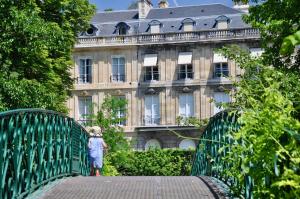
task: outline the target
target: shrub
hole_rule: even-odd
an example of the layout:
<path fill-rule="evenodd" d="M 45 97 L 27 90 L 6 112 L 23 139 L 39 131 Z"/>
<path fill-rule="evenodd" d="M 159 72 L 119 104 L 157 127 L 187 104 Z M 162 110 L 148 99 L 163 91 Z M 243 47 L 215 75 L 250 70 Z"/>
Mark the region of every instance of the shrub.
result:
<path fill-rule="evenodd" d="M 124 151 L 120 151 L 109 155 L 112 164 L 117 170 L 121 175 L 128 176 L 185 176 L 190 175 L 192 165 L 192 161 L 194 156 L 194 151 L 192 150 L 184 151 L 186 150 L 182 150 L 166 149 L 168 150 L 154 149 L 156 150 L 142 151 L 136 151 L 132 152 Z"/>

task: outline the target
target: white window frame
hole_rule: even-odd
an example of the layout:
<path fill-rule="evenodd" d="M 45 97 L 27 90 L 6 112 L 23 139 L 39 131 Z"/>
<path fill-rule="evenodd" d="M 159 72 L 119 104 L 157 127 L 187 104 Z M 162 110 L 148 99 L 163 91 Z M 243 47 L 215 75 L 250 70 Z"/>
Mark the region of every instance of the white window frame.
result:
<path fill-rule="evenodd" d="M 78 83 L 83 84 L 93 83 L 92 82 L 92 76 L 93 72 L 92 74 L 93 64 L 93 59 L 90 57 L 79 57 L 78 60 L 78 72 L 79 76 L 78 79 Z M 90 60 L 90 65 L 87 64 L 87 60 Z M 81 61 L 84 61 L 84 66 L 81 65 Z M 82 67 L 84 71 L 83 75 L 81 72 L 82 72 Z M 90 73 L 86 72 L 89 70 L 87 70 L 89 67 Z"/>
<path fill-rule="evenodd" d="M 214 78 L 228 78 L 230 74 L 229 67 L 229 66 L 228 62 L 221 62 L 217 63 L 214 63 Z M 222 75 L 219 75 L 221 76 L 217 75 L 217 64 L 221 65 L 220 66 L 220 69 L 218 73 L 219 74 L 219 73 Z M 225 68 L 225 63 L 227 66 L 227 70 L 223 69 Z M 225 74 L 228 73 L 228 75 Z"/>
<path fill-rule="evenodd" d="M 184 119 L 192 117 L 194 117 L 195 111 L 195 102 L 193 93 L 180 93 L 178 98 L 179 106 L 179 116 L 183 117 Z M 183 107 L 181 107 L 181 103 L 182 104 L 186 105 Z M 191 99 L 191 103 L 188 102 L 190 102 L 189 98 Z M 183 102 L 180 100 L 184 100 Z M 190 106 L 190 110 L 188 110 L 189 108 Z M 183 108 L 183 113 L 182 111 Z"/>
<path fill-rule="evenodd" d="M 91 107 L 93 102 L 92 100 L 92 96 L 87 96 L 81 97 L 82 96 L 78 97 L 78 115 L 79 121 L 83 121 L 81 122 L 85 123 L 88 117 L 88 116 L 92 114 L 92 107 Z M 82 111 L 81 107 L 84 106 L 84 110 L 82 114 L 81 109 Z M 81 103 L 83 102 L 84 104 L 82 105 Z"/>
<path fill-rule="evenodd" d="M 219 103 L 229 103 L 231 102 L 230 95 L 228 93 L 222 92 L 214 92 L 214 114 L 216 114 L 222 111 L 223 109 L 223 108 L 216 105 Z M 215 97 L 218 95 L 224 95 L 221 97 Z M 220 101 L 219 98 L 222 98 Z"/>
<path fill-rule="evenodd" d="M 124 106 L 123 109 L 121 108 L 120 107 L 117 111 L 117 118 L 119 119 L 125 117 L 126 117 L 126 113 L 125 109 L 126 111 L 126 106 Z M 117 124 L 120 126 L 126 126 L 127 121 L 125 119 L 122 123 L 121 121 Z M 117 98 L 126 100 L 126 96 L 125 95 L 122 95 L 118 96 L 114 96 Z"/>
<path fill-rule="evenodd" d="M 119 55 L 113 55 L 115 56 L 111 56 L 111 71 L 112 69 L 111 77 L 111 81 L 114 82 L 126 82 L 126 60 L 125 56 Z M 114 74 L 114 63 L 113 61 L 114 59 L 118 59 L 117 70 L 117 74 Z M 120 63 L 120 59 L 124 58 L 122 59 L 124 59 L 124 74 L 120 73 L 123 71 L 120 68 L 121 64 Z"/>
<path fill-rule="evenodd" d="M 160 96 L 157 94 L 153 94 L 155 95 L 145 95 L 144 102 L 144 107 L 145 111 L 144 116 L 144 122 L 146 126 L 152 125 L 156 125 L 160 124 Z M 151 102 L 150 115 L 146 115 L 147 113 L 147 103 L 146 105 L 147 100 L 145 99 L 150 98 L 151 98 L 150 100 Z M 155 100 L 157 100 L 157 110 L 155 110 Z M 153 99 L 156 98 L 158 99 Z M 157 115 L 156 113 L 157 111 Z"/>

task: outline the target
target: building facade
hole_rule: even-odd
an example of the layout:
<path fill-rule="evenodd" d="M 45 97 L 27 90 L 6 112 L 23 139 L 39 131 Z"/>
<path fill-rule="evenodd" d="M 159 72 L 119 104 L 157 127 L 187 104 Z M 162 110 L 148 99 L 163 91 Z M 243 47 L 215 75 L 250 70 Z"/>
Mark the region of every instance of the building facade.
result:
<path fill-rule="evenodd" d="M 230 44 L 236 44 L 255 53 L 260 53 L 259 44 L 259 32 L 242 21 L 243 10 L 232 8 L 219 4 L 179 7 L 169 8 L 166 1 L 161 1 L 158 8 L 154 8 L 150 0 L 140 0 L 138 10 L 120 11 L 97 13 L 92 20 L 90 28 L 79 36 L 73 55 L 75 64 L 72 70 L 73 76 L 76 80 L 72 96 L 68 101 L 70 116 L 79 121 L 84 121 L 90 112 L 90 103 L 101 104 L 106 95 L 110 95 L 125 98 L 128 102 L 126 114 L 127 120 L 123 124 L 127 138 L 134 140 L 134 148 L 142 150 L 154 146 L 165 148 L 183 148 L 194 147 L 196 143 L 190 139 L 180 139 L 169 130 L 173 130 L 187 137 L 197 137 L 201 136 L 201 131 L 191 126 L 185 126 L 178 123 L 178 118 L 187 118 L 192 117 L 200 119 L 208 118 L 220 111 L 218 102 L 231 102 L 230 93 L 233 89 L 232 83 L 242 72 L 236 64 L 215 51 L 223 46 Z M 123 117 L 126 112 L 120 111 L 119 116 Z"/>

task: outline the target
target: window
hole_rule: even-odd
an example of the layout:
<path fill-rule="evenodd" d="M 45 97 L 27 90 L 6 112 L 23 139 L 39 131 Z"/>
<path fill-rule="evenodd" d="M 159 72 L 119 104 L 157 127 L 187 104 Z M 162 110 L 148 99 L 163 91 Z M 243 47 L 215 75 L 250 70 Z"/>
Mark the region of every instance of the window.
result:
<path fill-rule="evenodd" d="M 113 58 L 112 59 L 112 81 L 121 82 L 125 82 L 125 58 L 123 57 L 115 57 Z"/>
<path fill-rule="evenodd" d="M 87 123 L 89 120 L 89 116 L 91 115 L 92 105 L 92 97 L 90 96 L 88 97 L 80 97 L 78 98 L 79 108 L 79 122 L 83 124 L 87 124 Z"/>
<path fill-rule="evenodd" d="M 152 140 L 148 140 L 145 145 L 145 150 L 154 149 L 161 149 L 161 145 L 159 141 L 155 139 L 150 139 Z"/>
<path fill-rule="evenodd" d="M 150 32 L 153 34 L 154 33 L 155 34 L 156 33 L 160 33 L 160 28 L 162 24 L 157 20 L 152 20 L 149 24 L 150 28 Z"/>
<path fill-rule="evenodd" d="M 92 60 L 90 59 L 80 59 L 79 68 L 79 83 L 92 83 Z"/>
<path fill-rule="evenodd" d="M 144 81 L 148 81 L 159 80 L 159 72 L 157 64 L 157 54 L 146 54 L 144 58 L 144 62 L 145 72 Z"/>
<path fill-rule="evenodd" d="M 229 25 L 230 20 L 229 18 L 223 15 L 221 16 L 220 16 L 215 19 L 216 23 L 215 26 L 217 29 L 225 29 L 229 28 L 228 23 Z"/>
<path fill-rule="evenodd" d="M 214 108 L 214 114 L 215 114 L 223 110 L 221 106 L 219 105 L 222 103 L 228 103 L 230 102 L 230 98 L 229 94 L 228 94 L 224 92 L 217 92 L 215 93 L 214 94 L 214 99 L 215 103 Z"/>
<path fill-rule="evenodd" d="M 126 35 L 127 33 L 127 28 L 125 26 L 121 26 L 120 28 L 119 26 L 119 35 Z"/>
<path fill-rule="evenodd" d="M 150 27 L 151 33 L 160 33 L 160 25 L 151 25 Z"/>
<path fill-rule="evenodd" d="M 117 24 L 116 27 L 116 33 L 119 35 L 125 35 L 127 34 L 129 29 L 130 29 L 130 26 L 124 22 L 121 22 Z"/>
<path fill-rule="evenodd" d="M 119 120 L 117 124 L 123 126 L 127 125 L 126 124 L 126 108 L 125 106 L 123 107 L 119 107 L 117 110 L 116 114 L 118 119 L 122 119 L 120 120 Z M 117 96 L 117 98 L 122 100 L 126 100 L 125 96 Z"/>
<path fill-rule="evenodd" d="M 193 140 L 187 139 L 185 139 L 181 141 L 179 145 L 179 148 L 185 150 L 193 149 L 193 151 L 196 147 L 195 142 Z"/>
<path fill-rule="evenodd" d="M 180 80 L 185 79 L 193 79 L 193 69 L 192 65 L 191 65 L 185 64 L 187 65 L 180 65 L 178 76 L 179 81 Z"/>
<path fill-rule="evenodd" d="M 160 112 L 159 99 L 159 95 L 146 95 L 145 98 L 145 115 L 144 122 L 146 126 L 149 125 L 156 125 L 160 124 Z"/>
<path fill-rule="evenodd" d="M 157 66 L 153 66 L 151 67 L 146 67 L 145 70 L 145 81 L 155 81 L 159 80 L 159 73 L 158 68 Z"/>
<path fill-rule="evenodd" d="M 228 63 L 217 63 L 213 64 L 215 65 L 214 77 L 227 77 L 229 76 Z"/>
<path fill-rule="evenodd" d="M 229 75 L 228 61 L 227 58 L 218 53 L 214 53 L 213 59 L 214 67 L 214 76 L 215 78 L 224 77 L 228 77 Z"/>
<path fill-rule="evenodd" d="M 192 31 L 194 30 L 194 26 L 196 22 L 192 19 L 190 18 L 186 18 L 180 23 L 182 23 L 183 31 L 185 32 Z"/>
<path fill-rule="evenodd" d="M 192 52 L 180 52 L 178 58 L 179 69 L 178 76 L 178 80 L 187 79 L 193 79 L 193 75 L 192 58 Z"/>
<path fill-rule="evenodd" d="M 193 117 L 194 115 L 194 99 L 193 94 L 180 94 L 179 97 L 179 115 L 184 118 Z"/>

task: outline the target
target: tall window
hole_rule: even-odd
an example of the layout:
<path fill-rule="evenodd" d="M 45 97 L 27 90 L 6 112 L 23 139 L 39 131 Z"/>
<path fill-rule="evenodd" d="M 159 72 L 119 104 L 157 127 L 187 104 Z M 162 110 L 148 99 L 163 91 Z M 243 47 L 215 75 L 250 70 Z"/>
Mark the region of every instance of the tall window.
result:
<path fill-rule="evenodd" d="M 213 61 L 214 67 L 214 76 L 215 78 L 224 77 L 228 77 L 229 75 L 229 71 L 227 58 L 218 53 L 214 53 Z"/>
<path fill-rule="evenodd" d="M 117 124 L 123 126 L 127 125 L 126 124 L 126 106 L 122 106 L 124 107 L 118 107 L 116 114 L 117 118 L 120 119 Z M 125 96 L 117 96 L 118 99 L 122 100 L 126 100 Z"/>
<path fill-rule="evenodd" d="M 79 83 L 92 83 L 92 60 L 90 59 L 80 59 L 79 70 Z"/>
<path fill-rule="evenodd" d="M 179 52 L 178 61 L 179 68 L 178 75 L 178 80 L 187 79 L 193 79 L 193 75 L 192 58 L 192 52 L 181 52 L 180 54 Z"/>
<path fill-rule="evenodd" d="M 158 125 L 160 122 L 160 112 L 159 99 L 159 95 L 146 95 L 145 98 L 145 117 L 144 119 L 145 125 Z"/>
<path fill-rule="evenodd" d="M 230 98 L 229 94 L 228 94 L 224 92 L 215 92 L 214 95 L 214 99 L 215 103 L 214 108 L 214 114 L 215 114 L 223 110 L 223 108 L 221 106 L 222 103 L 228 103 L 230 102 Z"/>
<path fill-rule="evenodd" d="M 92 97 L 90 96 L 88 97 L 80 97 L 78 98 L 79 106 L 79 122 L 84 123 L 82 124 L 86 124 L 88 122 L 89 116 L 90 116 L 92 112 L 91 113 L 92 107 Z"/>
<path fill-rule="evenodd" d="M 179 115 L 184 118 L 193 117 L 194 115 L 194 99 L 193 94 L 180 94 L 179 97 Z"/>
<path fill-rule="evenodd" d="M 115 57 L 113 58 L 112 59 L 112 81 L 123 82 L 125 81 L 125 58 L 123 57 Z"/>

